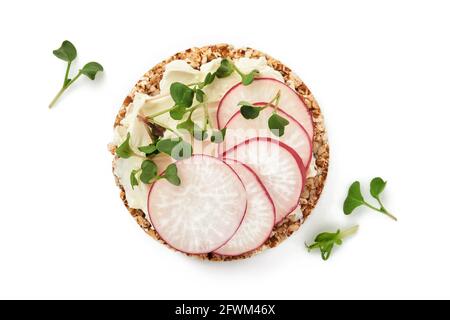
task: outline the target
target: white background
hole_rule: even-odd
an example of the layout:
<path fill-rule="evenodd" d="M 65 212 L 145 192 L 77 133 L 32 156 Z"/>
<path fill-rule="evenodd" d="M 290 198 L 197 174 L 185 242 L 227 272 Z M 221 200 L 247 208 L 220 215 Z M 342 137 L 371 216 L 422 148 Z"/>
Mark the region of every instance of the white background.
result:
<path fill-rule="evenodd" d="M 450 227 L 449 192 L 450 41 L 450 8 L 447 1 L 227 1 L 223 2 L 205 1 L 95 1 L 70 3 L 43 1 L 1 1 L 0 6 L 0 90 L 1 94 L 0 155 L 0 298 L 287 298 L 449 298 L 450 275 L 449 234 Z M 111 173 L 111 157 L 106 147 L 112 136 L 112 124 L 123 99 L 142 74 L 159 61 L 185 48 L 222 42 L 255 47 L 276 57 L 296 71 L 316 95 L 326 118 L 331 146 L 330 172 L 325 191 L 317 208 L 298 233 L 278 247 L 248 260 L 228 263 L 203 262 L 172 252 L 146 235 L 128 214 L 121 201 Z M 389 181 L 383 198 L 386 205 L 400 220 L 396 223 L 377 213 L 363 209 L 346 218 L 341 208 L 349 183 L 359 178 L 365 187 L 371 178 L 378 175 Z M 94 82 L 82 77 L 51 111 L 46 107 L 61 84 L 66 65 L 51 54 L 65 39 L 71 40 L 79 50 L 76 68 L 93 59 L 104 64 L 105 72 Z M 318 232 L 349 226 L 360 223 L 360 232 L 335 251 L 329 261 L 323 262 L 318 254 L 308 254 L 303 245 Z"/>

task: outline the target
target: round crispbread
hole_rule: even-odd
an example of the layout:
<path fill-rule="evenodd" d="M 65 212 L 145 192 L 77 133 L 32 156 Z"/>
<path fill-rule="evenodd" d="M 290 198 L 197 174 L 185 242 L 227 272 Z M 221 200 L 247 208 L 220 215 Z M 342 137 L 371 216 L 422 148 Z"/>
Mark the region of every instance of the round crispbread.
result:
<path fill-rule="evenodd" d="M 227 44 L 219 44 L 197 48 L 191 48 L 176 54 L 158 64 L 143 75 L 123 102 L 115 121 L 114 126 L 118 126 L 127 113 L 128 106 L 133 100 L 136 92 L 144 93 L 151 96 L 159 94 L 159 84 L 164 72 L 166 64 L 174 60 L 184 60 L 194 68 L 199 69 L 201 65 L 206 63 L 216 58 L 228 58 L 232 59 L 244 57 L 253 58 L 265 57 L 269 66 L 280 72 L 286 83 L 295 89 L 311 112 L 314 126 L 313 149 L 315 160 L 316 176 L 308 178 L 301 196 L 300 203 L 303 216 L 300 220 L 290 216 L 286 217 L 282 222 L 275 226 L 271 236 L 264 245 L 254 251 L 237 256 L 222 256 L 212 253 L 195 256 L 201 259 L 217 261 L 226 261 L 247 258 L 266 249 L 275 247 L 297 230 L 303 222 L 311 213 L 317 203 L 322 192 L 327 175 L 329 160 L 329 148 L 323 118 L 319 106 L 307 86 L 287 67 L 277 60 L 261 52 L 251 48 L 235 48 Z M 165 244 L 153 227 L 143 211 L 129 207 L 127 201 L 124 189 L 116 176 L 116 181 L 121 191 L 120 196 L 128 210 L 142 228 L 152 237 Z M 111 146 L 110 150 L 114 155 L 116 146 Z"/>

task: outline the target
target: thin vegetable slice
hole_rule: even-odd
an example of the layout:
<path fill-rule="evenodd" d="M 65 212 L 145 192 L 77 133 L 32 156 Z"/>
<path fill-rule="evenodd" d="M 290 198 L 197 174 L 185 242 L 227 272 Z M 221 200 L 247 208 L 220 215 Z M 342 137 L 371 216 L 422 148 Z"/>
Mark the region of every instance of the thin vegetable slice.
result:
<path fill-rule="evenodd" d="M 254 119 L 245 119 L 239 111 L 236 112 L 226 125 L 227 133 L 225 140 L 220 146 L 222 150 L 226 150 L 248 139 L 256 137 L 267 137 L 276 139 L 284 143 L 294 149 L 302 159 L 304 167 L 308 169 L 312 156 L 312 145 L 308 134 L 301 124 L 281 109 L 276 110 L 278 114 L 289 121 L 289 124 L 286 126 L 284 134 L 280 137 L 275 137 L 268 127 L 268 120 L 273 113 L 274 109 L 272 105 L 263 110 L 261 110 L 259 116 Z M 265 106 L 267 103 L 261 102 L 259 103 L 255 103 L 256 106 Z"/>
<path fill-rule="evenodd" d="M 241 225 L 234 236 L 223 246 L 214 252 L 222 255 L 233 256 L 239 255 L 256 249 L 263 245 L 271 233 L 275 222 L 275 207 L 271 198 L 267 190 L 259 178 L 253 170 L 246 165 L 236 161 L 224 159 L 225 162 L 229 164 L 240 177 L 245 186 L 247 198 L 247 211 Z"/>
<path fill-rule="evenodd" d="M 247 203 L 245 189 L 239 177 L 230 166 L 219 159 L 203 155 L 194 155 L 190 158 L 176 162 L 177 172 L 182 184 L 176 186 L 164 179 L 159 180 L 152 185 L 148 197 L 148 213 L 153 226 L 164 241 L 174 248 L 185 253 L 198 254 L 211 252 L 219 248 L 231 238 L 239 227 L 246 212 Z"/>
<path fill-rule="evenodd" d="M 305 169 L 303 165 L 302 160 L 292 148 L 283 143 L 271 138 L 252 138 L 230 149 L 223 154 L 223 158 L 235 160 L 244 163 L 254 170 L 261 180 L 269 192 L 275 205 L 276 211 L 276 223 L 280 222 L 288 215 L 298 207 L 301 193 L 305 182 Z"/>
<path fill-rule="evenodd" d="M 287 85 L 275 79 L 269 78 L 259 78 L 254 80 L 252 84 L 246 86 L 240 83 L 231 88 L 223 97 L 219 104 L 216 117 L 218 126 L 221 130 L 235 113 L 240 109 L 239 102 L 243 101 L 247 101 L 252 103 L 264 101 L 270 101 L 280 92 L 279 106 L 282 106 L 284 112 L 285 112 L 295 119 L 304 127 L 312 142 L 313 132 L 313 123 L 311 115 L 307 107 L 300 96 L 291 88 Z"/>

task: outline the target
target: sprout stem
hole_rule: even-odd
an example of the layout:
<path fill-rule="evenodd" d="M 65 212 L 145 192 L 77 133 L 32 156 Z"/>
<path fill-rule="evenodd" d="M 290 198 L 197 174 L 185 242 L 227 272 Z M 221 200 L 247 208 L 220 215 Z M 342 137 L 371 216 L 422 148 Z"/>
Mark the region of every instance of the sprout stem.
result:
<path fill-rule="evenodd" d="M 359 227 L 360 226 L 356 225 L 352 227 L 340 232 L 341 239 L 352 235 L 356 233 L 358 231 Z"/>

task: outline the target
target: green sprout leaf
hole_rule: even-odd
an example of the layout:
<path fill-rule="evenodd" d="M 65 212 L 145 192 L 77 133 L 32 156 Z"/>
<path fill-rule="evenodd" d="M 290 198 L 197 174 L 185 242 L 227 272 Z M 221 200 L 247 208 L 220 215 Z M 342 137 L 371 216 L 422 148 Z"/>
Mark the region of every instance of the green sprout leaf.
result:
<path fill-rule="evenodd" d="M 172 119 L 177 120 L 181 120 L 186 112 L 187 112 L 186 107 L 181 105 L 178 105 L 170 111 L 170 115 Z"/>
<path fill-rule="evenodd" d="M 144 146 L 138 147 L 138 150 L 146 154 L 146 156 L 149 156 L 157 152 L 158 151 L 155 144 L 153 143 L 146 146 Z"/>
<path fill-rule="evenodd" d="M 134 188 L 134 187 L 139 185 L 139 183 L 136 177 L 136 174 L 140 171 L 138 170 L 132 170 L 130 177 L 130 183 L 132 187 L 133 190 Z"/>
<path fill-rule="evenodd" d="M 175 138 L 163 139 L 159 141 L 156 146 L 159 152 L 161 152 L 169 155 L 173 158 L 177 160 L 188 158 L 192 155 L 192 146 L 188 143 L 181 139 L 180 137 Z"/>
<path fill-rule="evenodd" d="M 166 169 L 162 177 L 164 178 L 171 183 L 176 186 L 179 186 L 181 183 L 181 181 L 179 177 L 177 172 L 177 168 L 175 164 L 170 164 Z"/>
<path fill-rule="evenodd" d="M 254 70 L 247 74 L 241 75 L 242 79 L 242 84 L 245 86 L 249 85 L 254 81 L 255 75 L 256 77 L 259 73 L 259 71 L 258 70 Z"/>
<path fill-rule="evenodd" d="M 181 131 L 183 130 L 188 131 L 189 134 L 193 135 L 195 124 L 191 119 L 192 118 L 188 118 L 187 120 L 178 124 L 176 128 Z"/>
<path fill-rule="evenodd" d="M 72 62 L 76 59 L 77 55 L 77 51 L 74 45 L 69 41 L 65 40 L 58 49 L 54 50 L 53 53 L 55 56 L 67 62 L 67 65 L 63 83 L 63 85 L 50 103 L 48 108 L 52 108 L 56 103 L 64 92 L 82 75 L 86 76 L 92 80 L 94 80 L 97 73 L 103 71 L 103 67 L 99 63 L 95 62 L 90 62 L 86 64 L 83 68 L 79 70 L 78 74 L 74 78 L 69 77 L 70 70 Z"/>
<path fill-rule="evenodd" d="M 355 209 L 360 206 L 365 204 L 364 198 L 363 198 L 360 187 L 360 182 L 358 181 L 354 181 L 356 182 L 353 182 L 348 191 L 348 193 L 347 197 L 344 202 L 343 210 L 346 215 L 348 215 L 352 213 L 354 209 Z"/>
<path fill-rule="evenodd" d="M 234 71 L 234 66 L 232 62 L 231 62 L 227 59 L 222 59 L 222 60 L 219 67 L 215 73 L 215 77 L 216 76 L 219 78 L 225 78 L 231 75 Z"/>
<path fill-rule="evenodd" d="M 240 112 L 242 116 L 246 119 L 254 119 L 259 116 L 261 111 L 268 107 L 274 107 L 274 111 L 268 120 L 268 126 L 272 133 L 278 137 L 283 136 L 285 132 L 285 128 L 289 123 L 289 121 L 277 113 L 278 109 L 278 105 L 281 95 L 279 90 L 274 98 L 270 101 L 261 106 L 257 106 L 251 103 L 246 101 L 242 101 L 237 104 L 242 107 L 240 107 Z M 242 77 L 245 75 L 240 73 Z M 253 71 L 256 72 L 256 70 Z"/>
<path fill-rule="evenodd" d="M 77 55 L 77 51 L 75 47 L 70 41 L 66 40 L 64 41 L 63 41 L 59 49 L 53 50 L 53 54 L 60 59 L 69 62 L 71 62 L 76 59 Z"/>
<path fill-rule="evenodd" d="M 96 62 L 90 62 L 83 66 L 83 67 L 79 72 L 84 75 L 88 77 L 89 79 L 94 80 L 98 72 L 102 72 L 103 70 L 103 66 Z"/>
<path fill-rule="evenodd" d="M 240 75 L 242 84 L 245 86 L 249 85 L 253 82 L 255 78 L 259 73 L 259 71 L 255 69 L 250 72 L 251 73 L 245 74 L 234 65 L 233 66 L 236 72 Z"/>
<path fill-rule="evenodd" d="M 196 92 L 196 100 L 201 103 L 203 103 L 205 99 L 205 95 L 204 91 L 200 90 L 202 89 L 197 89 Z"/>
<path fill-rule="evenodd" d="M 174 82 L 170 87 L 170 94 L 176 105 L 182 107 L 187 108 L 191 106 L 192 105 L 195 91 L 184 84 L 179 82 Z"/>
<path fill-rule="evenodd" d="M 196 139 L 202 141 L 206 139 L 208 135 L 206 130 L 202 130 L 199 126 L 192 121 L 190 117 L 186 120 L 187 121 L 182 122 L 177 125 L 177 129 L 181 131 L 186 131 L 192 136 Z"/>
<path fill-rule="evenodd" d="M 382 178 L 378 177 L 375 177 L 370 183 L 370 194 L 376 199 L 378 199 L 380 194 L 384 191 L 386 184 L 386 183 Z"/>
<path fill-rule="evenodd" d="M 211 137 L 211 142 L 216 143 L 222 143 L 224 141 L 226 133 L 226 128 L 221 129 L 223 130 L 217 131 L 213 131 Z"/>
<path fill-rule="evenodd" d="M 209 72 L 205 77 L 204 81 L 202 83 L 198 84 L 198 89 L 202 89 L 206 86 L 212 83 L 214 80 L 217 74 Z"/>
<path fill-rule="evenodd" d="M 260 107 L 255 107 L 248 105 L 244 105 L 240 107 L 240 112 L 245 119 L 254 119 L 258 117 L 262 108 Z"/>
<path fill-rule="evenodd" d="M 170 139 L 163 139 L 159 140 L 157 144 L 156 143 L 157 150 L 161 152 L 166 154 L 171 155 L 172 150 L 176 145 L 180 143 L 181 139 L 182 138 L 172 138 L 174 139 L 168 138 Z"/>
<path fill-rule="evenodd" d="M 141 171 L 140 180 L 144 183 L 148 184 L 149 183 L 156 177 L 157 173 L 157 168 L 156 164 L 152 161 L 147 159 L 142 162 L 141 167 Z"/>
<path fill-rule="evenodd" d="M 378 208 L 365 201 L 362 195 L 359 181 L 353 182 L 349 189 L 347 196 L 344 202 L 343 208 L 344 214 L 348 215 L 352 213 L 357 207 L 364 206 L 381 213 L 387 216 L 396 221 L 398 219 L 393 215 L 385 208 L 380 199 L 380 194 L 385 190 L 386 182 L 382 179 L 378 177 L 371 180 L 370 187 L 370 193 L 376 200 L 381 207 Z"/>
<path fill-rule="evenodd" d="M 258 117 L 260 113 L 260 111 L 264 109 L 263 107 L 256 106 L 249 102 L 245 101 L 242 101 L 237 104 L 240 106 L 241 106 L 240 111 L 241 115 L 246 119 L 254 119 Z"/>
<path fill-rule="evenodd" d="M 129 144 L 130 138 L 130 133 L 127 133 L 127 137 L 123 143 L 116 149 L 116 154 L 118 157 L 126 159 L 131 157 L 134 153 L 131 148 Z"/>
<path fill-rule="evenodd" d="M 328 260 L 331 254 L 334 245 L 342 245 L 343 239 L 347 237 L 356 233 L 358 229 L 358 226 L 355 226 L 341 232 L 339 229 L 334 233 L 330 232 L 325 232 L 318 234 L 315 238 L 313 243 L 309 245 L 305 244 L 305 245 L 309 252 L 315 249 L 319 249 L 321 253 L 321 256 L 324 261 Z"/>
<path fill-rule="evenodd" d="M 273 134 L 279 137 L 283 136 L 285 131 L 285 127 L 289 124 L 288 120 L 275 113 L 273 113 L 270 118 L 269 117 L 268 124 L 269 128 Z"/>
<path fill-rule="evenodd" d="M 203 82 L 203 85 L 206 86 L 210 84 L 214 81 L 216 74 L 214 73 L 208 73 L 205 78 Z"/>

